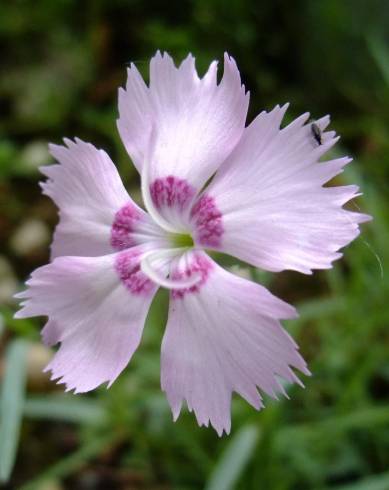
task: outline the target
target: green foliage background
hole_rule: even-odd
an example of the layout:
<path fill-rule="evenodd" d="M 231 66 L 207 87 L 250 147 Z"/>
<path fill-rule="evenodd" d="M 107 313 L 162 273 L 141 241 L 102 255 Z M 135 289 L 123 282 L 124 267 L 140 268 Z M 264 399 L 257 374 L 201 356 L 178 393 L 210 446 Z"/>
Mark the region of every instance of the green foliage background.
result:
<path fill-rule="evenodd" d="M 195 0 L 191 1 L 91 0 L 1 1 L 0 36 L 0 334 L 2 386 L 0 405 L 0 479 L 8 489 L 233 489 L 290 490 L 294 489 L 389 490 L 389 317 L 388 298 L 389 212 L 388 189 L 389 163 L 389 3 L 385 0 L 285 0 Z M 49 232 L 57 222 L 55 206 L 39 193 L 37 167 L 50 162 L 46 142 L 59 142 L 63 136 L 78 136 L 106 149 L 115 160 L 129 189 L 137 195 L 138 180 L 118 137 L 115 126 L 117 88 L 125 82 L 125 65 L 133 60 L 146 77 L 149 57 L 158 49 L 169 51 L 178 62 L 190 51 L 196 56 L 200 73 L 226 50 L 235 57 L 251 96 L 251 118 L 261 110 L 289 101 L 288 119 L 308 110 L 315 119 L 330 112 L 334 128 L 343 136 L 336 152 L 353 155 L 356 160 L 335 183 L 359 183 L 365 195 L 356 204 L 374 217 L 373 223 L 363 226 L 363 235 L 345 250 L 345 257 L 332 270 L 315 273 L 312 278 L 289 272 L 273 275 L 250 269 L 251 276 L 299 308 L 300 318 L 285 325 L 297 340 L 314 376 L 305 380 L 306 388 L 290 387 L 291 400 L 267 401 L 267 408 L 258 413 L 241 400 L 234 400 L 232 436 L 219 439 L 212 429 L 198 428 L 192 415 L 184 412 L 175 425 L 159 385 L 159 352 L 166 311 L 166 293 L 159 294 L 149 316 L 142 345 L 125 372 L 108 392 L 105 387 L 85 396 L 64 395 L 39 374 L 47 352 L 39 347 L 40 320 L 16 321 L 11 318 L 16 307 L 10 297 L 34 268 L 48 261 Z"/>

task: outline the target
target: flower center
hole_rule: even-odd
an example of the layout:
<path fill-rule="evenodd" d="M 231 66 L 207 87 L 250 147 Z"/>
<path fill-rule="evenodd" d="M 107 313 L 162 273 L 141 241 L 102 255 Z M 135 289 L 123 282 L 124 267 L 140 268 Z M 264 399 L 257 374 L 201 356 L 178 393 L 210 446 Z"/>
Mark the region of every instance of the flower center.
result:
<path fill-rule="evenodd" d="M 173 233 L 169 235 L 170 240 L 174 247 L 180 248 L 184 247 L 187 248 L 191 248 L 194 246 L 194 242 L 192 236 L 189 234 L 173 234 Z"/>

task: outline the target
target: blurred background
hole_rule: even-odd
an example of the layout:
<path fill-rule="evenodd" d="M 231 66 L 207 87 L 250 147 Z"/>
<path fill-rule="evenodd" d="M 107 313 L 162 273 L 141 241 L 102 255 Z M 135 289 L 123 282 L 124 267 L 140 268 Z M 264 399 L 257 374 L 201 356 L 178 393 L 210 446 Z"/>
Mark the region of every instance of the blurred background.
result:
<path fill-rule="evenodd" d="M 0 477 L 4 489 L 81 490 L 95 489 L 222 490 L 229 489 L 288 490 L 292 489 L 389 490 L 389 272 L 388 268 L 389 242 L 389 3 L 385 0 L 294 0 L 199 0 L 162 2 L 154 0 L 60 0 L 2 1 L 0 17 Z M 88 395 L 66 395 L 41 372 L 52 353 L 39 342 L 40 319 L 16 321 L 11 317 L 17 306 L 12 299 L 32 270 L 48 261 L 50 238 L 58 217 L 53 202 L 40 194 L 38 167 L 51 162 L 46 143 L 77 136 L 109 151 L 131 193 L 139 199 L 138 178 L 116 133 L 117 88 L 125 83 L 127 63 L 133 60 L 146 78 L 148 73 L 148 61 L 157 49 L 168 50 L 178 62 L 190 51 L 196 56 L 200 73 L 226 50 L 236 58 L 244 83 L 251 92 L 250 120 L 261 110 L 289 101 L 288 120 L 308 110 L 314 119 L 328 113 L 332 115 L 332 127 L 343 136 L 334 153 L 353 155 L 355 162 L 336 180 L 335 184 L 359 183 L 364 195 L 351 205 L 375 216 L 373 222 L 363 226 L 362 235 L 345 250 L 345 256 L 332 270 L 317 272 L 311 277 L 289 272 L 270 274 L 240 266 L 234 270 L 259 281 L 279 296 L 297 306 L 301 318 L 284 324 L 297 340 L 314 376 L 304 380 L 307 388 L 290 387 L 290 400 L 266 401 L 267 408 L 259 413 L 236 397 L 233 403 L 233 433 L 220 439 L 212 429 L 198 428 L 194 416 L 185 411 L 175 424 L 159 383 L 159 352 L 166 314 L 166 293 L 158 294 L 147 321 L 144 338 L 130 365 L 108 392 L 104 387 Z"/>

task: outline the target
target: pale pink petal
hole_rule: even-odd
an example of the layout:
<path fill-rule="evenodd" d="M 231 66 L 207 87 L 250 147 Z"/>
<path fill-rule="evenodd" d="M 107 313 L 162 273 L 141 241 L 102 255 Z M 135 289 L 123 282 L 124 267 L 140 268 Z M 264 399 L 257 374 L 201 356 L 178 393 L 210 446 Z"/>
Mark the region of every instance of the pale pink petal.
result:
<path fill-rule="evenodd" d="M 281 326 L 279 319 L 296 317 L 294 308 L 275 297 L 261 286 L 231 274 L 220 267 L 202 252 L 192 252 L 186 259 L 182 258 L 178 267 L 187 276 L 196 271 L 203 271 L 203 280 L 201 284 L 185 290 L 172 292 L 167 326 L 162 345 L 161 374 L 162 389 L 166 392 L 175 420 L 179 415 L 183 400 L 187 402 L 189 409 L 194 411 L 200 425 L 212 425 L 219 434 L 230 431 L 230 406 L 232 392 L 237 392 L 256 408 L 260 409 L 264 405 L 258 388 L 274 398 L 278 392 L 285 393 L 279 377 L 291 383 L 299 382 L 291 367 L 296 368 L 309 375 L 305 362 L 299 354 L 295 343 Z"/>
<path fill-rule="evenodd" d="M 118 104 L 119 108 L 119 118 L 117 121 L 117 126 L 122 140 L 128 153 L 139 172 L 141 172 L 141 170 L 150 136 L 151 129 L 152 113 L 153 113 L 148 88 L 135 65 L 132 62 L 127 71 L 127 81 L 125 89 L 120 88 Z"/>
<path fill-rule="evenodd" d="M 95 256 L 111 253 L 112 251 L 142 243 L 153 236 L 160 235 L 161 231 L 153 224 L 147 214 L 133 202 L 125 190 L 115 166 L 107 154 L 91 145 L 78 139 L 75 142 L 65 139 L 66 146 L 50 145 L 50 151 L 59 164 L 42 167 L 41 172 L 48 177 L 47 181 L 41 184 L 44 193 L 53 199 L 59 209 L 60 221 L 55 232 L 52 253 L 53 257 L 66 255 Z"/>
<path fill-rule="evenodd" d="M 67 389 L 82 392 L 89 391 L 106 382 L 112 383 L 129 362 L 140 341 L 147 312 L 157 288 L 140 270 L 141 251 L 136 248 L 102 257 L 59 257 L 50 264 L 36 270 L 28 282 L 28 289 L 17 296 L 24 298 L 23 307 L 16 315 L 17 318 L 45 315 L 50 318 L 42 332 L 43 340 L 50 345 L 61 341 L 60 348 L 46 369 L 52 372 L 52 378 L 66 384 Z"/>
<path fill-rule="evenodd" d="M 238 145 L 222 167 L 192 211 L 193 218 L 192 223 L 197 244 L 217 249 L 246 261 L 258 267 L 272 271 L 292 269 L 308 274 L 313 269 L 329 268 L 334 260 L 340 257 L 339 250 L 359 235 L 359 223 L 369 220 L 368 216 L 341 208 L 345 203 L 359 194 L 357 186 L 331 187 L 322 186 L 340 172 L 351 159 L 341 158 L 324 162 L 318 161 L 338 140 L 333 132 L 324 132 L 330 118 L 325 117 L 315 123 L 322 129 L 322 145 L 315 140 L 308 114 L 302 116 L 283 129 L 279 129 L 286 107 L 277 107 L 272 112 L 260 114 L 245 131 Z M 211 208 L 219 217 L 217 222 L 208 220 L 206 215 Z M 216 233 L 211 225 L 217 223 Z"/>
<path fill-rule="evenodd" d="M 53 346 L 59 342 L 60 341 L 61 333 L 61 327 L 55 322 L 51 320 L 49 320 L 45 325 L 42 330 L 41 332 L 41 336 L 44 344 L 48 346 Z"/>
<path fill-rule="evenodd" d="M 126 90 L 119 91 L 119 113 L 118 128 L 124 143 L 139 171 L 146 157 L 152 128 L 156 131 L 157 138 L 150 175 L 150 186 L 157 179 L 163 179 L 170 176 L 183 180 L 197 189 L 201 187 L 220 165 L 237 143 L 243 131 L 248 107 L 248 95 L 241 83 L 239 72 L 233 59 L 226 55 L 224 61 L 224 74 L 221 82 L 217 84 L 217 65 L 214 61 L 203 78 L 198 77 L 194 59 L 190 54 L 177 69 L 169 55 L 158 52 L 150 62 L 150 87 L 146 86 L 134 65 L 129 69 Z"/>

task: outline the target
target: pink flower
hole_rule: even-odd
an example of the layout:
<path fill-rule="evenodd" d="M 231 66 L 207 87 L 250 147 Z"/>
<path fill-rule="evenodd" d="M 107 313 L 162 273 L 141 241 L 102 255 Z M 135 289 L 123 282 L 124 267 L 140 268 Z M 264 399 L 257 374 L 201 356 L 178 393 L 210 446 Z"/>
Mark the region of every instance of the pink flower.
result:
<path fill-rule="evenodd" d="M 106 153 L 80 140 L 65 140 L 65 146 L 50 145 L 50 151 L 58 163 L 41 169 L 48 179 L 42 186 L 43 192 L 52 198 L 59 208 L 60 220 L 54 235 L 51 263 L 35 271 L 27 284 L 29 289 L 18 296 L 24 299 L 17 318 L 46 315 L 49 319 L 42 332 L 43 340 L 50 345 L 60 342 L 60 348 L 47 368 L 55 379 L 77 393 L 90 391 L 106 381 L 110 386 L 128 363 L 139 344 L 147 312 L 159 286 L 171 289 L 169 315 L 162 344 L 161 381 L 176 420 L 184 399 L 200 425 L 212 425 L 219 434 L 230 431 L 230 406 L 232 392 L 237 392 L 258 410 L 264 405 L 259 390 L 273 397 L 284 391 L 280 379 L 301 384 L 292 368 L 310 374 L 292 339 L 281 326 L 279 320 L 296 317 L 295 309 L 273 295 L 262 286 L 227 272 L 206 253 L 206 249 L 232 255 L 256 267 L 275 272 L 290 269 L 309 274 L 315 269 L 329 268 L 341 255 L 338 251 L 359 235 L 359 223 L 369 220 L 368 216 L 343 209 L 343 205 L 358 194 L 357 186 L 323 187 L 325 183 L 341 172 L 350 159 L 340 158 L 323 162 L 318 161 L 338 140 L 333 131 L 325 132 L 330 117 L 319 119 L 313 129 L 306 113 L 284 128 L 279 128 L 288 105 L 261 114 L 245 128 L 249 99 L 233 59 L 225 54 L 223 79 L 217 84 L 217 63 L 213 62 L 202 79 L 197 75 L 194 58 L 190 55 L 176 68 L 170 56 L 157 53 L 150 63 L 150 85 L 146 85 L 134 65 L 129 68 L 126 89 L 120 89 L 118 129 L 127 150 L 141 176 L 143 200 L 148 213 L 137 206 L 126 192 L 114 165 Z"/>

